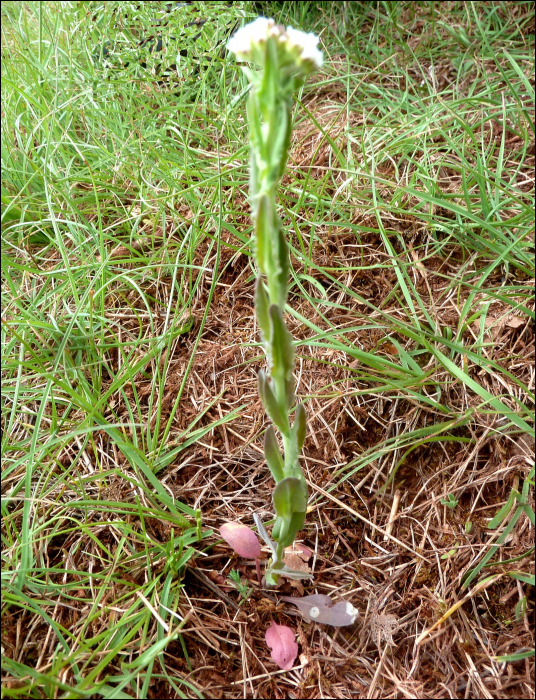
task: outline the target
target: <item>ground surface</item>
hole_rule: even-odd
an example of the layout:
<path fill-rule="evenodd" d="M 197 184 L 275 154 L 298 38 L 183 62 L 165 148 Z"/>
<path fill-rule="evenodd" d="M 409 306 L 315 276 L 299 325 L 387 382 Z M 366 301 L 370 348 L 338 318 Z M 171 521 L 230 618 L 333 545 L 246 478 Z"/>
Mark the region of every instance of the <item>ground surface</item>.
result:
<path fill-rule="evenodd" d="M 297 101 L 290 161 L 280 191 L 281 213 L 291 246 L 292 282 L 287 321 L 297 344 L 297 394 L 307 405 L 308 427 L 302 462 L 311 497 L 307 523 L 297 542 L 311 552 L 300 563 L 314 572 L 314 582 L 262 590 L 253 563 L 239 559 L 217 535 L 226 520 L 253 525 L 253 511 L 270 521 L 272 482 L 263 458 L 262 437 L 268 424 L 257 392 L 256 373 L 264 365 L 253 308 L 254 265 L 251 259 L 244 79 L 227 56 L 198 72 L 193 58 L 220 46 L 230 25 L 252 10 L 251 3 L 213 3 L 206 33 L 179 67 L 172 87 L 156 82 L 156 62 L 120 70 L 92 63 L 91 48 L 111 36 L 122 64 L 164 3 L 147 3 L 128 17 L 112 1 L 102 13 L 97 4 L 7 3 L 3 11 L 3 222 L 2 226 L 3 684 L 5 697 L 408 698 L 528 698 L 534 695 L 534 431 L 534 227 L 534 13 L 529 3 L 277 3 L 282 21 L 321 34 L 326 63 Z M 361 612 L 355 626 L 339 629 L 305 622 L 295 608 L 279 598 L 315 592 L 350 601 Z M 263 637 L 272 620 L 296 629 L 300 652 L 295 668 L 284 673 L 273 663 Z M 173 36 L 201 10 L 195 3 L 174 20 Z M 231 569 L 240 572 L 244 595 L 228 580 Z"/>

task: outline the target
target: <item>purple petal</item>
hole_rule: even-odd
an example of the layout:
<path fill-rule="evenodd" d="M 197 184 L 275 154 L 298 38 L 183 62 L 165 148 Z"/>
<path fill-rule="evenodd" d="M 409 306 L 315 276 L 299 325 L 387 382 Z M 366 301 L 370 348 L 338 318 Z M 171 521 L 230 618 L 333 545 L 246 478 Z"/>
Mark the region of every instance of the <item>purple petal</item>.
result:
<path fill-rule="evenodd" d="M 298 646 L 295 640 L 295 632 L 290 628 L 283 625 L 277 625 L 272 621 L 270 628 L 267 629 L 265 635 L 266 644 L 271 650 L 271 657 L 281 669 L 288 670 L 292 668 L 298 653 Z"/>
<path fill-rule="evenodd" d="M 281 596 L 281 600 L 291 603 L 297 606 L 302 613 L 310 620 L 309 613 L 310 609 L 315 606 L 322 607 L 326 607 L 330 608 L 333 604 L 332 600 L 329 596 L 320 594 L 315 594 L 303 597 L 299 597 Z"/>
<path fill-rule="evenodd" d="M 302 597 L 293 597 L 283 596 L 281 599 L 296 605 L 308 621 L 312 621 L 337 627 L 347 626 L 353 624 L 357 618 L 358 612 L 349 602 L 345 601 L 338 602 L 334 606 L 332 600 L 329 596 L 318 594 Z"/>
<path fill-rule="evenodd" d="M 254 532 L 248 527 L 240 523 L 230 522 L 223 525 L 220 529 L 220 533 L 223 539 L 242 557 L 249 559 L 253 559 L 260 558 L 261 554 L 260 544 Z"/>

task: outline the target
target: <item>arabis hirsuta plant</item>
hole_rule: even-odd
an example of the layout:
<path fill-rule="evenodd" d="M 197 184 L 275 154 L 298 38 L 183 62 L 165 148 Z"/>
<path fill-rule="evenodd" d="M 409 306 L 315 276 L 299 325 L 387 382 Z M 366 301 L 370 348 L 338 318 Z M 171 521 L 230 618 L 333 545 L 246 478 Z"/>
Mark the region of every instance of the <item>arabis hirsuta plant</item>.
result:
<path fill-rule="evenodd" d="M 273 556 L 266 573 L 266 584 L 275 584 L 281 574 L 295 578 L 304 577 L 300 572 L 291 571 L 284 563 L 284 549 L 292 544 L 298 532 L 304 525 L 308 495 L 306 483 L 298 460 L 306 434 L 306 416 L 303 404 L 297 405 L 291 426 L 290 412 L 294 402 L 294 350 L 292 337 L 287 328 L 283 316 L 288 292 L 289 252 L 276 207 L 277 187 L 285 169 L 290 144 L 292 96 L 308 75 L 322 65 L 322 54 L 317 47 L 318 37 L 289 27 L 285 28 L 268 19 L 261 17 L 239 30 L 229 42 L 228 48 L 239 60 L 251 63 L 256 67 L 241 67 L 252 85 L 248 105 L 251 153 L 250 166 L 250 198 L 254 223 L 253 245 L 259 274 L 256 284 L 255 306 L 263 345 L 267 354 L 268 372 L 259 371 L 259 391 L 265 409 L 273 424 L 266 430 L 264 446 L 266 461 L 276 484 L 273 495 L 276 518 L 270 539 L 261 524 L 260 533 L 272 549 Z M 283 450 L 281 454 L 273 425 L 282 436 Z"/>

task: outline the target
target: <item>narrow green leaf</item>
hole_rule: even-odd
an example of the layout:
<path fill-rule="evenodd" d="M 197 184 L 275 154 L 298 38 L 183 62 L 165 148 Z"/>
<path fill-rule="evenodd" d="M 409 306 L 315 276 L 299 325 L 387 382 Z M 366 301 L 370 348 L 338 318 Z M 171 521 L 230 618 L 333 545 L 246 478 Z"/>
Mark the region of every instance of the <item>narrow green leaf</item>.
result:
<path fill-rule="evenodd" d="M 517 603 L 515 607 L 515 617 L 517 622 L 521 621 L 525 615 L 527 606 L 527 597 L 523 596 Z"/>
<path fill-rule="evenodd" d="M 293 376 L 286 380 L 286 400 L 287 408 L 290 409 L 294 403 L 295 397 L 295 381 Z"/>
<path fill-rule="evenodd" d="M 501 546 L 515 526 L 523 511 L 523 507 L 518 507 L 510 521 L 505 527 L 503 531 L 497 540 L 496 544 L 492 545 L 479 564 L 467 573 L 462 579 L 462 588 L 464 589 L 468 587 L 470 583 L 480 572 Z"/>
<path fill-rule="evenodd" d="M 260 369 L 258 377 L 259 381 L 259 391 L 263 405 L 268 415 L 281 433 L 287 437 L 289 436 L 290 432 L 288 417 L 282 412 L 275 395 L 271 387 L 270 382 L 267 378 L 264 372 Z"/>
<path fill-rule="evenodd" d="M 534 430 L 526 422 L 503 403 L 500 399 L 495 397 L 436 348 L 430 350 L 449 372 L 460 380 L 482 398 L 500 414 L 506 417 L 519 428 L 530 435 L 534 435 Z"/>
<path fill-rule="evenodd" d="M 259 270 L 263 273 L 268 274 L 270 263 L 267 254 L 270 247 L 271 224 L 270 217 L 270 205 L 267 195 L 261 195 L 258 201 L 255 216 L 255 254 Z"/>
<path fill-rule="evenodd" d="M 147 666 L 160 652 L 164 650 L 167 645 L 177 637 L 179 631 L 177 629 L 170 634 L 154 644 L 131 662 L 122 665 L 123 668 L 129 670 L 136 669 L 140 670 Z"/>
<path fill-rule="evenodd" d="M 271 426 L 266 430 L 264 442 L 264 451 L 266 460 L 271 473 L 276 483 L 284 479 L 284 462 L 280 452 L 275 433 Z"/>
<path fill-rule="evenodd" d="M 513 488 L 509 496 L 507 503 L 503 505 L 501 509 L 500 509 L 489 523 L 487 527 L 491 529 L 496 529 L 503 521 L 508 515 L 516 500 L 516 495 L 520 494 Z"/>
<path fill-rule="evenodd" d="M 523 509 L 533 526 L 535 525 L 535 514 L 532 508 L 527 504 L 523 506 Z"/>
<path fill-rule="evenodd" d="M 536 656 L 535 655 L 535 649 L 527 651 L 500 656 L 492 657 L 496 661 L 501 663 L 506 662 L 513 662 L 522 660 Z"/>
<path fill-rule="evenodd" d="M 259 275 L 256 282 L 255 291 L 255 305 L 258 323 L 261 331 L 261 335 L 264 341 L 268 341 L 270 337 L 270 322 L 268 310 L 269 306 L 269 300 L 263 285 L 261 276 Z"/>
<path fill-rule="evenodd" d="M 536 582 L 535 578 L 536 578 L 534 574 L 529 574 L 524 572 L 516 571 L 507 572 L 510 577 L 536 587 Z"/>
<path fill-rule="evenodd" d="M 302 450 L 306 435 L 306 413 L 303 404 L 299 404 L 296 408 L 295 415 L 295 419 L 292 428 L 292 433 L 295 437 L 296 440 L 298 453 Z"/>
<path fill-rule="evenodd" d="M 519 561 L 531 555 L 535 551 L 535 547 L 533 546 L 523 554 L 513 558 L 505 560 L 500 561 L 501 566 L 502 566 Z M 485 565 L 483 568 L 487 568 L 496 565 L 492 562 Z"/>
<path fill-rule="evenodd" d="M 274 168 L 273 177 L 278 182 L 284 173 L 288 156 L 292 128 L 289 104 L 286 100 L 280 101 L 278 109 L 274 116 L 277 116 L 278 122 L 276 128 L 277 132 L 273 151 L 274 163 Z"/>
<path fill-rule="evenodd" d="M 269 308 L 270 327 L 271 331 L 270 336 L 270 342 L 272 354 L 272 362 L 271 373 L 274 378 L 290 379 L 294 368 L 294 357 L 295 355 L 292 336 L 288 330 L 284 321 L 282 312 L 280 308 L 272 303 Z"/>

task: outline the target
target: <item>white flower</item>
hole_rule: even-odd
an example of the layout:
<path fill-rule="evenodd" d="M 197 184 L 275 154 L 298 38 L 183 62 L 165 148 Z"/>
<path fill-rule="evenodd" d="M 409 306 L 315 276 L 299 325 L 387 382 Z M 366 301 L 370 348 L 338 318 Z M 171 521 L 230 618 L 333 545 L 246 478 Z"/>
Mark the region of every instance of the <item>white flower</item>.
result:
<path fill-rule="evenodd" d="M 243 60 L 248 60 L 254 48 L 268 39 L 269 34 L 269 30 L 276 26 L 274 20 L 262 17 L 258 17 L 255 21 L 239 29 L 230 40 L 227 45 L 227 49 Z"/>
<path fill-rule="evenodd" d="M 322 53 L 317 47 L 320 39 L 313 33 L 306 33 L 288 26 L 286 32 L 289 45 L 301 49 L 301 59 L 303 60 L 312 61 L 316 68 L 321 68 L 323 61 L 323 57 Z"/>
<path fill-rule="evenodd" d="M 276 25 L 273 19 L 261 17 L 239 29 L 227 44 L 228 50 L 235 54 L 238 60 L 249 61 L 263 65 L 264 61 L 265 42 L 270 38 L 277 39 L 280 66 L 294 66 L 306 74 L 322 66 L 323 58 L 322 53 L 318 48 L 319 37 L 312 33 L 306 33 L 288 26 L 286 30 L 280 25 Z"/>

